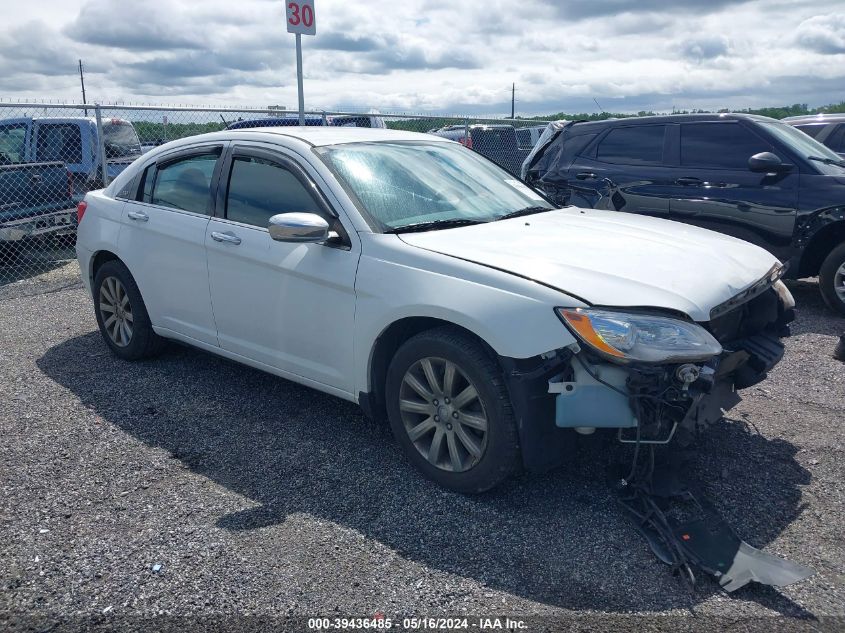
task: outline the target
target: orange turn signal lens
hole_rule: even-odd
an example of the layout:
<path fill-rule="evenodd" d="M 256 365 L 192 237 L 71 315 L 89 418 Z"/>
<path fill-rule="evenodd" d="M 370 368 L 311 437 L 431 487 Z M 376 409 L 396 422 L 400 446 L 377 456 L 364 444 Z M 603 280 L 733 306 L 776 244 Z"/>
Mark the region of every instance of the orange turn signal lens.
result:
<path fill-rule="evenodd" d="M 624 354 L 607 343 L 601 335 L 594 329 L 588 316 L 575 310 L 570 310 L 560 309 L 559 314 L 563 317 L 565 321 L 584 341 L 588 343 L 596 349 L 609 355 L 619 358 L 625 358 Z"/>

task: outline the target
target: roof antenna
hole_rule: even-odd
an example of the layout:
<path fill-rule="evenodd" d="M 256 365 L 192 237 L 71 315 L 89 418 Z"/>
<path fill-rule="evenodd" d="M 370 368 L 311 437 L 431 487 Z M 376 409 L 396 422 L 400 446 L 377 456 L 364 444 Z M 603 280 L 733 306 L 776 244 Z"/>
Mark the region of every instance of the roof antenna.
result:
<path fill-rule="evenodd" d="M 605 114 L 605 112 L 598 102 L 596 98 L 593 98 L 593 100 L 599 109 L 602 114 Z"/>

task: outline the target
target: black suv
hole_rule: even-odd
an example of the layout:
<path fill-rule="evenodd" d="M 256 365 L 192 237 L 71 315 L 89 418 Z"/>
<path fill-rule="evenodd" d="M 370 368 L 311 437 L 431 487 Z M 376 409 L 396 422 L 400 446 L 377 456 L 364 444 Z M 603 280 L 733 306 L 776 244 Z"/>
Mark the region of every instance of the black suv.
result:
<path fill-rule="evenodd" d="M 764 247 L 789 265 L 788 278 L 819 277 L 821 292 L 829 305 L 845 315 L 845 163 L 840 156 L 797 129 L 770 118 L 737 114 L 703 114 L 699 115 L 671 115 L 592 122 L 572 122 L 561 129 L 541 147 L 523 170 L 524 180 L 547 193 L 557 204 L 598 208 L 649 215 L 697 225 L 740 238 Z"/>

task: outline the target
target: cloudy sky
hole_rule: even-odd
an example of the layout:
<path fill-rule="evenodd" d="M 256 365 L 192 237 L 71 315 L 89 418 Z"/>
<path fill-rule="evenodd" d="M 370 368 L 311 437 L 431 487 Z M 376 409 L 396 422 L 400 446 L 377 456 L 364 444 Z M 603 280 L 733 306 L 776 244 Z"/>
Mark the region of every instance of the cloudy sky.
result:
<path fill-rule="evenodd" d="M 306 107 L 318 109 L 375 107 L 385 111 L 501 114 L 510 111 L 510 82 L 516 82 L 518 114 L 595 111 L 594 98 L 608 111 L 636 111 L 642 109 L 736 108 L 799 103 L 818 105 L 845 100 L 845 2 L 829 0 L 798 1 L 780 0 L 558 0 L 316 0 L 318 35 L 304 38 Z M 79 99 L 76 59 L 83 58 L 89 100 L 149 103 L 269 106 L 279 104 L 296 107 L 294 37 L 285 32 L 283 0 L 33 0 L 15 3 L 14 20 L 8 10 L 0 28 L 0 98 Z"/>

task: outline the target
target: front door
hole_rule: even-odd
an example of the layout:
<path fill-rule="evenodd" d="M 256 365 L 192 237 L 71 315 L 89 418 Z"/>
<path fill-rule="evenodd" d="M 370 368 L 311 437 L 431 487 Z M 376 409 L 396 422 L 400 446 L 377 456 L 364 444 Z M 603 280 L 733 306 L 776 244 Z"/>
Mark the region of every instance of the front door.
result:
<path fill-rule="evenodd" d="M 223 349 L 297 377 L 325 385 L 345 393 L 352 393 L 353 329 L 355 304 L 354 285 L 359 252 L 358 241 L 349 239 L 311 174 L 290 156 L 282 154 L 280 149 L 235 145 L 223 168 L 217 215 L 207 226 L 206 243 L 212 300 L 220 345 Z M 270 216 L 292 212 L 308 212 L 322 215 L 344 235 L 325 244 L 277 242 L 271 238 L 267 229 Z"/>
<path fill-rule="evenodd" d="M 122 226 L 119 237 L 119 248 L 141 291 L 153 325 L 207 344 L 217 345 L 217 333 L 211 309 L 205 247 L 206 229 L 213 209 L 212 186 L 222 145 L 198 147 L 162 157 L 144 170 L 136 201 L 128 201 L 123 208 Z"/>
<path fill-rule="evenodd" d="M 749 127 L 737 121 L 680 123 L 680 156 L 671 198 L 671 218 L 727 234 L 761 246 L 781 258 L 789 258 L 797 208 L 799 177 L 797 166 L 787 173 L 773 175 L 752 172 L 748 166 L 749 157 L 761 152 L 774 152 L 786 163 L 790 159 Z"/>

